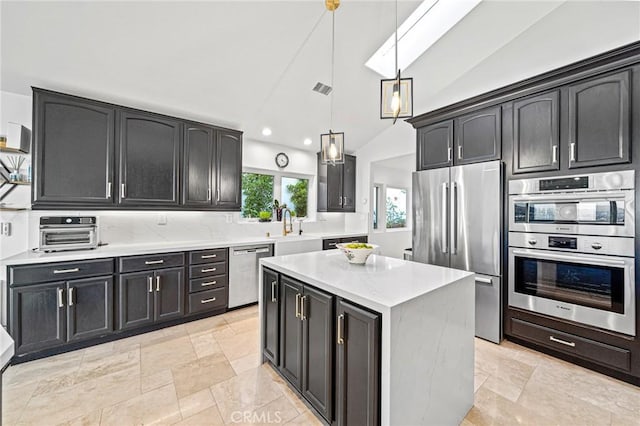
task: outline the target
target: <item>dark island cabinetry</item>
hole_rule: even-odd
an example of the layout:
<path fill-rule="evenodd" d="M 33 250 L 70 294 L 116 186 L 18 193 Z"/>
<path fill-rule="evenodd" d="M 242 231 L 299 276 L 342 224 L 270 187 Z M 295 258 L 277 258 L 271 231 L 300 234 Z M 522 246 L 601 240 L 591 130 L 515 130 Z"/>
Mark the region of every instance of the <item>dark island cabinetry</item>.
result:
<path fill-rule="evenodd" d="M 320 153 L 318 153 L 318 179 L 317 212 L 355 212 L 356 190 L 356 156 L 346 155 L 344 164 L 322 164 L 320 160 Z"/>

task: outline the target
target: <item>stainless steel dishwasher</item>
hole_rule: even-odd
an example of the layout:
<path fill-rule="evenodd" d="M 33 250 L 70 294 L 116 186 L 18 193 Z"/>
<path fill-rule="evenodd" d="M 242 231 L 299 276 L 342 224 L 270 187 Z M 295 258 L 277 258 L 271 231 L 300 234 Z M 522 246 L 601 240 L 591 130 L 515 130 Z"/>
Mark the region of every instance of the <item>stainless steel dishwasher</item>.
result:
<path fill-rule="evenodd" d="M 258 302 L 259 270 L 259 259 L 263 257 L 269 257 L 273 255 L 272 245 L 261 245 L 259 246 L 250 246 L 234 247 L 230 249 L 229 272 L 229 292 L 228 307 L 231 308 Z"/>

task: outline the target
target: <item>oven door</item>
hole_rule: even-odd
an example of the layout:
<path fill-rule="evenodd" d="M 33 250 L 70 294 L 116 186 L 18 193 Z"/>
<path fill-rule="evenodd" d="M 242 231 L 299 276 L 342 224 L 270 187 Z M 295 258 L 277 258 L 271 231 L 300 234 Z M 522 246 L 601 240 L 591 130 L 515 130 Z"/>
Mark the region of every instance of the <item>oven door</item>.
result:
<path fill-rule="evenodd" d="M 45 251 L 67 250 L 80 249 L 89 249 L 97 247 L 97 235 L 95 227 L 75 227 L 72 226 L 64 228 L 40 228 L 40 250 Z"/>
<path fill-rule="evenodd" d="M 515 307 L 630 335 L 635 336 L 635 291 L 634 258 L 591 255 L 577 253 L 567 254 L 560 252 L 544 250 L 509 248 L 509 305 Z"/>
<path fill-rule="evenodd" d="M 509 203 L 509 231 L 524 232 L 565 233 L 590 235 L 635 237 L 635 208 L 633 191 L 622 190 L 596 193 L 549 194 L 539 195 L 524 195 L 510 196 Z"/>

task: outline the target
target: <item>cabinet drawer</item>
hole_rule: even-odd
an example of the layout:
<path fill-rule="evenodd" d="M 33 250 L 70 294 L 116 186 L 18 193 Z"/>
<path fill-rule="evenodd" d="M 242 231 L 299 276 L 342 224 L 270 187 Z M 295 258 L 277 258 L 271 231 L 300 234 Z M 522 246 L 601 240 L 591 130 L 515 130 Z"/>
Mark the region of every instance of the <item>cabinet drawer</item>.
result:
<path fill-rule="evenodd" d="M 323 239 L 323 250 L 327 250 L 336 249 L 336 244 L 338 244 L 342 241 L 338 238 L 334 238 L 336 239 Z"/>
<path fill-rule="evenodd" d="M 36 283 L 54 281 L 64 281 L 72 279 L 95 276 L 113 274 L 114 267 L 113 258 L 95 260 L 53 263 L 35 265 L 13 266 L 9 267 L 9 285 L 26 285 Z"/>
<path fill-rule="evenodd" d="M 120 273 L 149 270 L 179 266 L 184 265 L 184 253 L 180 252 L 181 253 L 169 253 L 149 255 L 133 256 L 119 258 L 119 267 Z"/>
<path fill-rule="evenodd" d="M 217 289 L 209 290 L 192 294 L 189 295 L 188 308 L 188 312 L 189 314 L 223 308 L 227 306 L 228 298 L 228 291 L 226 287 Z"/>
<path fill-rule="evenodd" d="M 189 281 L 189 292 L 191 293 L 217 288 L 223 287 L 227 287 L 228 281 L 228 275 L 217 275 L 215 276 L 207 277 L 205 278 L 193 279 Z"/>
<path fill-rule="evenodd" d="M 364 235 L 361 236 L 347 237 L 345 237 L 340 239 L 341 244 L 342 243 L 368 243 L 368 236 Z"/>
<path fill-rule="evenodd" d="M 209 276 L 227 274 L 227 266 L 226 262 L 217 262 L 211 263 L 198 265 L 190 267 L 190 277 L 191 279 L 204 277 Z"/>
<path fill-rule="evenodd" d="M 189 253 L 189 263 L 193 265 L 213 262 L 224 261 L 227 259 L 227 255 L 228 249 L 224 248 L 222 249 L 214 249 L 197 251 L 193 251 Z"/>
<path fill-rule="evenodd" d="M 630 351 L 625 349 L 620 348 L 542 326 L 513 318 L 511 320 L 511 330 L 514 335 L 556 350 L 574 355 L 584 359 L 621 370 L 630 371 Z"/>

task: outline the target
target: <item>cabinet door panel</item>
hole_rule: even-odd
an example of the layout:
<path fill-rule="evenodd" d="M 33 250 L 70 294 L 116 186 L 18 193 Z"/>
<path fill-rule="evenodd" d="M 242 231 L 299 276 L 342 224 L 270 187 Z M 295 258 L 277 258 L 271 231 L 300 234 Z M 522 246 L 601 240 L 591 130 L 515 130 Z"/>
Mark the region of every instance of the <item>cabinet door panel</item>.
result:
<path fill-rule="evenodd" d="M 113 329 L 113 277 L 112 276 L 72 281 L 67 283 L 67 333 L 69 341 L 81 340 L 110 333 Z"/>
<path fill-rule="evenodd" d="M 14 340 L 16 353 L 26 353 L 64 344 L 66 340 L 65 319 L 66 303 L 64 302 L 65 296 L 65 282 L 28 286 L 11 289 L 11 304 L 10 333 Z"/>
<path fill-rule="evenodd" d="M 157 271 L 155 273 L 153 286 L 155 291 L 155 299 L 154 303 L 155 309 L 155 321 L 162 321 L 181 317 L 184 313 L 184 275 L 184 267 L 176 268 Z"/>
<path fill-rule="evenodd" d="M 302 303 L 303 333 L 303 369 L 302 392 L 305 397 L 327 420 L 331 420 L 332 414 L 333 370 L 333 350 L 334 346 L 333 331 L 334 318 L 333 313 L 333 296 L 305 285 Z"/>
<path fill-rule="evenodd" d="M 280 360 L 279 366 L 281 374 L 291 382 L 297 389 L 301 389 L 302 367 L 302 323 L 296 313 L 299 312 L 298 307 L 298 301 L 302 294 L 302 284 L 285 277 L 281 277 L 280 284 Z"/>
<path fill-rule="evenodd" d="M 214 142 L 214 133 L 213 129 L 201 126 L 187 124 L 185 127 L 184 146 L 184 178 L 183 201 L 185 205 L 194 205 L 207 206 L 212 204 L 212 166 Z"/>
<path fill-rule="evenodd" d="M 514 102 L 513 113 L 513 148 L 514 152 L 513 163 L 513 173 L 534 172 L 556 170 L 560 169 L 559 150 L 559 90 L 537 95 Z"/>
<path fill-rule="evenodd" d="M 179 160 L 180 150 L 180 124 L 176 121 L 162 119 L 149 115 L 122 112 L 120 123 L 120 183 L 126 187 L 120 187 L 120 204 L 147 205 L 178 205 L 178 192 Z"/>
<path fill-rule="evenodd" d="M 337 314 L 339 321 L 343 321 L 343 335 L 344 343 L 338 344 L 336 357 L 337 367 L 336 420 L 338 425 L 379 425 L 379 385 L 380 363 L 379 350 L 380 320 L 379 315 L 369 312 L 343 300 L 339 300 L 337 306 Z"/>
<path fill-rule="evenodd" d="M 477 162 L 500 159 L 501 153 L 501 107 L 498 106 L 474 112 L 456 119 L 456 141 L 455 164 L 459 165 Z"/>
<path fill-rule="evenodd" d="M 154 311 L 153 307 L 154 297 L 154 291 L 153 272 L 139 272 L 137 273 L 121 274 L 119 278 L 118 291 L 119 329 L 135 328 L 153 323 L 154 319 Z"/>
<path fill-rule="evenodd" d="M 326 164 L 322 164 L 321 159 L 320 153 L 317 153 L 317 212 L 328 212 L 328 167 Z"/>
<path fill-rule="evenodd" d="M 343 166 L 339 164 L 334 165 L 328 164 L 326 165 L 327 171 L 327 211 L 331 212 L 342 211 L 343 207 Z"/>
<path fill-rule="evenodd" d="M 451 166 L 453 164 L 452 160 L 453 138 L 453 120 L 448 120 L 443 122 L 434 124 L 417 129 L 417 170 L 423 170 L 435 168 Z"/>
<path fill-rule="evenodd" d="M 215 155 L 216 173 L 216 193 L 215 206 L 221 209 L 228 210 L 239 210 L 241 206 L 241 185 L 242 163 L 242 140 L 240 134 L 223 131 L 218 131 Z"/>
<path fill-rule="evenodd" d="M 631 109 L 630 86 L 630 70 L 618 73 L 593 79 L 569 86 L 569 113 L 568 117 L 570 158 L 569 159 L 569 168 L 592 166 L 630 162 L 630 117 Z"/>
<path fill-rule="evenodd" d="M 348 212 L 355 212 L 356 182 L 356 157 L 349 155 L 345 155 L 345 162 L 343 166 L 343 182 L 342 186 L 343 204 L 343 211 Z"/>
<path fill-rule="evenodd" d="M 114 185 L 114 152 L 115 110 L 99 103 L 61 95 L 51 94 L 34 91 L 35 100 L 34 119 L 34 204 L 65 203 L 93 205 L 113 205 L 112 189 Z"/>
<path fill-rule="evenodd" d="M 280 298 L 278 278 L 278 274 L 267 269 L 263 269 L 263 289 L 262 294 L 263 298 L 262 302 L 263 306 L 263 317 L 262 324 L 264 337 L 263 350 L 263 355 L 277 367 L 279 360 L 279 302 Z"/>

